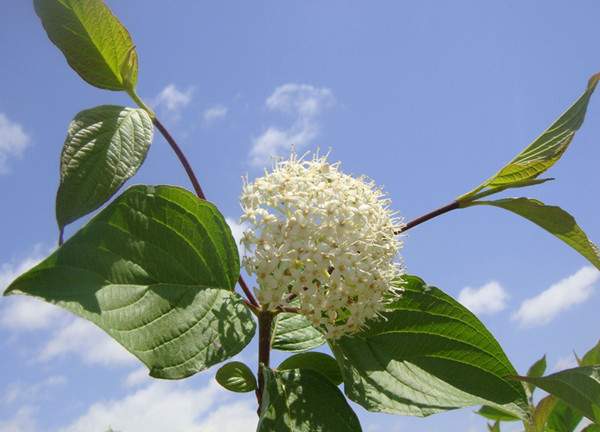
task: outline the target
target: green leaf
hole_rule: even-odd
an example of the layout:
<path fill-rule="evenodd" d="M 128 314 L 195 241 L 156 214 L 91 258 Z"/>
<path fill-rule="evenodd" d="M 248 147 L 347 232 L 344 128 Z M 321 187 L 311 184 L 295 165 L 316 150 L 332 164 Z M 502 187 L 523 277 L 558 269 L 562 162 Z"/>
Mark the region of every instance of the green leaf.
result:
<path fill-rule="evenodd" d="M 505 421 L 509 422 L 514 421 L 519 421 L 520 418 L 509 412 L 503 411 L 500 407 L 496 408 L 488 406 L 482 406 L 476 413 L 483 417 L 491 420 L 500 421 Z"/>
<path fill-rule="evenodd" d="M 318 352 L 306 352 L 293 355 L 284 360 L 277 368 L 278 370 L 303 369 L 308 369 L 313 370 L 323 375 L 331 381 L 336 386 L 342 383 L 342 377 L 336 360 L 332 357 L 326 354 Z"/>
<path fill-rule="evenodd" d="M 546 429 L 546 425 L 547 421 L 558 401 L 558 399 L 552 395 L 549 395 L 541 400 L 535 408 L 533 415 L 533 420 L 534 432 L 544 432 Z"/>
<path fill-rule="evenodd" d="M 311 370 L 301 369 L 288 370 L 279 372 L 263 368 L 265 383 L 265 391 L 263 395 L 257 432 L 358 432 L 362 430 L 357 417 L 338 388 L 318 373 Z"/>
<path fill-rule="evenodd" d="M 534 179 L 554 165 L 562 156 L 568 147 L 576 132 L 581 126 L 584 120 L 589 101 L 600 78 L 600 73 L 590 77 L 586 90 L 567 111 L 562 114 L 558 119 L 535 140 L 497 173 L 483 183 L 473 191 L 459 198 L 461 200 L 471 197 L 484 188 L 493 189 L 502 189 L 519 185 Z"/>
<path fill-rule="evenodd" d="M 562 400 L 581 412 L 592 421 L 600 421 L 600 366 L 588 366 L 564 370 L 544 377 L 535 378 L 531 377 L 518 377 L 521 381 L 531 382 L 540 388 Z"/>
<path fill-rule="evenodd" d="M 333 351 L 340 365 L 344 379 L 345 391 L 349 398 L 371 411 L 409 415 L 424 416 L 460 407 L 479 405 L 502 406 L 503 410 L 521 418 L 526 417 L 527 398 L 523 386 L 507 378 L 516 372 L 496 340 L 480 321 L 463 306 L 437 288 L 428 286 L 418 277 L 406 276 L 396 283 L 404 289 L 403 295 L 390 304 L 382 319 L 369 322 L 369 328 L 361 333 L 330 342 Z"/>
<path fill-rule="evenodd" d="M 256 379 L 253 373 L 248 366 L 241 362 L 230 362 L 222 366 L 217 372 L 215 378 L 218 383 L 226 389 L 233 392 L 244 393 L 254 391 L 257 387 Z"/>
<path fill-rule="evenodd" d="M 9 286 L 4 294 L 27 294 L 60 306 L 96 324 L 150 368 L 153 377 L 172 379 L 184 378 L 229 358 L 241 351 L 251 340 L 255 331 L 255 324 L 251 314 L 233 289 L 239 274 L 239 256 L 230 229 L 222 216 L 214 206 L 182 188 L 166 186 L 134 186 L 115 200 L 48 258 L 20 277 Z"/>
<path fill-rule="evenodd" d="M 535 362 L 529 369 L 527 373 L 527 377 L 541 377 L 545 373 L 547 366 L 546 355 Z M 535 385 L 530 383 L 526 383 L 529 389 L 532 394 L 535 389 Z"/>
<path fill-rule="evenodd" d="M 135 174 L 144 161 L 152 140 L 153 132 L 152 120 L 144 110 L 117 106 L 105 105 L 80 112 L 70 124 L 61 157 L 60 182 L 56 202 L 56 216 L 60 228 L 100 207 L 114 195 L 128 179 Z"/>
<path fill-rule="evenodd" d="M 583 358 L 578 361 L 579 366 L 587 366 L 600 365 L 600 340 L 596 345 L 583 356 Z"/>
<path fill-rule="evenodd" d="M 282 313 L 277 316 L 273 333 L 272 344 L 272 348 L 283 351 L 298 352 L 312 349 L 322 345 L 326 342 L 322 333 L 314 327 L 311 324 L 303 315 L 290 313 Z"/>
<path fill-rule="evenodd" d="M 592 424 L 590 424 L 581 431 L 582 432 L 600 432 L 600 425 Z"/>
<path fill-rule="evenodd" d="M 528 198 L 508 198 L 491 201 L 476 201 L 467 205 L 488 205 L 498 207 L 510 211 L 527 219 L 549 232 L 570 246 L 591 262 L 596 268 L 600 269 L 600 251 L 596 245 L 590 240 L 582 229 L 577 224 L 574 218 L 568 213 L 559 207 L 547 205 L 537 200 Z"/>
<path fill-rule="evenodd" d="M 561 400 L 557 400 L 555 405 L 547 420 L 545 432 L 573 432 L 581 421 L 583 416 Z"/>
<path fill-rule="evenodd" d="M 138 63 L 134 45 L 128 32 L 102 0 L 34 0 L 35 11 L 40 18 L 50 40 L 63 52 L 69 65 L 86 81 L 93 86 L 110 90 L 134 90 L 137 81 Z"/>

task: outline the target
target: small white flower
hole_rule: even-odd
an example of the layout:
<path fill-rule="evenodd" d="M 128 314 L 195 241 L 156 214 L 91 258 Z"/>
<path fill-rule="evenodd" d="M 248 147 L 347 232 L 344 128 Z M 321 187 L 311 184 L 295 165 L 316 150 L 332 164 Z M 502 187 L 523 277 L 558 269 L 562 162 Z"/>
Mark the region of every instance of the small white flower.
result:
<path fill-rule="evenodd" d="M 259 286 L 257 297 L 263 306 L 273 311 L 281 307 L 291 307 L 293 301 L 312 324 L 324 330 L 327 337 L 334 339 L 360 330 L 368 320 L 376 317 L 385 306 L 385 293 L 398 290 L 390 283 L 403 272 L 402 266 L 394 261 L 402 244 L 394 233 L 402 224 L 389 208 L 390 202 L 384 193 L 372 182 L 363 177 L 354 178 L 341 172 L 339 163 L 331 164 L 323 157 L 316 156 L 311 160 L 303 160 L 292 155 L 290 160 L 277 162 L 272 171 L 250 183 L 245 182 L 241 198 L 244 213 L 242 219 L 249 227 L 241 240 L 246 249 L 243 264 L 249 274 L 255 275 Z"/>

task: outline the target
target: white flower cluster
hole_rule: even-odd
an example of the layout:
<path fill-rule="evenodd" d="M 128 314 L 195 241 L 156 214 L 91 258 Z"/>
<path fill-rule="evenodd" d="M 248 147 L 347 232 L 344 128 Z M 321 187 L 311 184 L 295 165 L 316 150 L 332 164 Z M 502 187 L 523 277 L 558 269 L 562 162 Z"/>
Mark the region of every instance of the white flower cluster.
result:
<path fill-rule="evenodd" d="M 389 207 L 390 201 L 374 183 L 363 178 L 354 178 L 341 172 L 339 163 L 330 164 L 325 157 L 316 156 L 310 161 L 292 155 L 290 160 L 278 162 L 272 171 L 250 183 L 245 182 L 241 202 L 244 213 L 242 220 L 248 227 L 241 241 L 245 248 L 243 264 L 248 273 L 256 276 L 259 288 L 256 292 L 259 302 L 270 310 L 295 306 L 318 328 L 324 330 L 326 337 L 334 339 L 360 330 L 368 320 L 377 316 L 385 304 L 384 293 L 394 290 L 390 281 L 402 273 L 401 266 L 393 262 L 402 244 L 394 233 L 401 225 Z"/>

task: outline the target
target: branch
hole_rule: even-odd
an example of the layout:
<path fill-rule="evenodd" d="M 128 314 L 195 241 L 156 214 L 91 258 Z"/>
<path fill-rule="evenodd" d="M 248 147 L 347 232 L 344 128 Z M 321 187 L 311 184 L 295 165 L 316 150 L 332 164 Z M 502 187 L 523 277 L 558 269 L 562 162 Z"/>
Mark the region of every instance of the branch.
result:
<path fill-rule="evenodd" d="M 460 208 L 460 201 L 455 201 L 447 205 L 439 208 L 433 211 L 415 219 L 409 222 L 401 228 L 395 231 L 396 235 L 400 234 L 408 230 L 429 220 L 451 211 Z"/>

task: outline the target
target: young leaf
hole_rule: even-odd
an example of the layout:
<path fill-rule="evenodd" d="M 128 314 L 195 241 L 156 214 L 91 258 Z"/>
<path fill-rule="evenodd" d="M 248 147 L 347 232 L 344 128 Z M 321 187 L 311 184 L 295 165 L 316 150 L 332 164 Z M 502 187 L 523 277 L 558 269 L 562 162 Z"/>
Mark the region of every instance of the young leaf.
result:
<path fill-rule="evenodd" d="M 239 275 L 239 256 L 231 231 L 224 218 L 213 205 L 180 188 L 167 186 L 135 186 L 127 190 L 49 257 L 13 282 L 4 294 L 27 294 L 60 306 L 96 324 L 150 368 L 153 377 L 172 379 L 184 378 L 229 358 L 241 351 L 252 339 L 255 329 L 254 319 L 242 300 L 233 290 Z"/>
<path fill-rule="evenodd" d="M 215 378 L 217 382 L 227 390 L 240 393 L 251 392 L 257 388 L 256 378 L 248 366 L 241 362 L 229 362 L 221 367 L 217 372 Z"/>
<path fill-rule="evenodd" d="M 111 90 L 133 90 L 137 81 L 138 63 L 134 45 L 128 32 L 102 0 L 34 0 L 35 11 L 40 18 L 50 40 L 63 52 L 69 65 L 86 81 L 96 87 Z"/>
<path fill-rule="evenodd" d="M 293 355 L 284 360 L 277 368 L 277 370 L 304 369 L 308 369 L 313 370 L 323 375 L 330 380 L 333 384 L 337 386 L 342 383 L 342 376 L 338 364 L 334 358 L 326 354 L 318 352 L 305 352 Z"/>
<path fill-rule="evenodd" d="M 499 171 L 473 191 L 459 198 L 460 201 L 471 196 L 483 189 L 502 189 L 515 186 L 534 179 L 547 170 L 560 159 L 568 147 L 576 132 L 583 123 L 589 101 L 600 78 L 600 73 L 592 76 L 585 91 L 569 109 L 564 113 L 532 143 Z"/>
<path fill-rule="evenodd" d="M 56 217 L 60 228 L 100 207 L 116 193 L 125 182 L 135 174 L 144 161 L 153 138 L 153 125 L 149 116 L 144 110 L 118 106 L 104 105 L 80 112 L 70 124 L 61 157 L 60 182 L 56 202 Z"/>
<path fill-rule="evenodd" d="M 582 229 L 577 224 L 574 218 L 568 213 L 559 207 L 546 205 L 538 200 L 526 198 L 509 198 L 491 201 L 476 201 L 467 205 L 489 205 L 505 209 L 523 217 L 543 228 L 570 246 L 591 262 L 596 268 L 600 269 L 600 251 L 596 245 L 590 240 Z"/>
<path fill-rule="evenodd" d="M 600 341 L 582 357 L 578 362 L 580 366 L 587 366 L 600 365 Z"/>
<path fill-rule="evenodd" d="M 600 422 L 600 366 L 589 366 L 564 370 L 544 377 L 535 378 L 531 377 L 518 377 L 521 381 L 531 382 L 540 388 L 562 400 L 581 412 L 592 421 Z"/>
<path fill-rule="evenodd" d="M 362 430 L 357 417 L 338 388 L 318 373 L 311 370 L 301 369 L 288 370 L 279 372 L 264 368 L 265 386 L 261 407 L 257 432 L 291 431 L 298 432 L 358 432 Z"/>
<path fill-rule="evenodd" d="M 547 421 L 558 401 L 558 399 L 552 395 L 549 395 L 541 400 L 535 408 L 533 415 L 533 420 L 534 432 L 544 432 L 546 429 L 546 425 Z"/>
<path fill-rule="evenodd" d="M 509 412 L 505 412 L 498 407 L 498 408 L 487 406 L 482 406 L 476 413 L 481 416 L 488 419 L 496 421 L 504 421 L 509 422 L 522 420 L 520 418 Z"/>
<path fill-rule="evenodd" d="M 527 377 L 541 377 L 545 373 L 547 366 L 546 355 L 535 362 L 529 369 L 527 373 Z M 529 389 L 532 394 L 536 386 L 530 383 L 526 383 Z"/>
<path fill-rule="evenodd" d="M 325 344 L 325 339 L 322 333 L 311 325 L 311 324 L 303 315 L 290 313 L 282 313 L 278 315 L 274 326 L 272 344 L 272 348 L 279 350 L 293 352 L 297 352 L 309 350 Z"/>
<path fill-rule="evenodd" d="M 391 303 L 381 319 L 370 322 L 366 331 L 350 337 L 345 337 L 330 343 L 341 368 L 344 379 L 345 391 L 349 398 L 371 411 L 423 416 L 456 408 L 475 405 L 487 405 L 498 406 L 520 418 L 526 418 L 527 399 L 523 386 L 507 378 L 516 372 L 497 342 L 481 322 L 463 306 L 437 288 L 428 286 L 418 277 L 406 276 L 396 283 L 404 289 L 402 296 Z"/>

